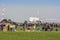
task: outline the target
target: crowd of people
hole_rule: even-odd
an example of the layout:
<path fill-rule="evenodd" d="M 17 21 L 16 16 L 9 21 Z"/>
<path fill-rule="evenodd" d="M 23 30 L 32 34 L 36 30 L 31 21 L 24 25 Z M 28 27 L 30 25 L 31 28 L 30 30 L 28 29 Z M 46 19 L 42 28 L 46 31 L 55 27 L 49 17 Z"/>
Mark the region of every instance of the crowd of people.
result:
<path fill-rule="evenodd" d="M 7 23 L 4 22 L 0 24 L 0 31 L 16 31 L 15 24 Z"/>
<path fill-rule="evenodd" d="M 36 23 L 30 25 L 30 23 L 25 22 L 24 26 L 25 24 L 24 28 L 25 26 L 25 30 L 26 28 L 30 30 L 29 27 L 29 25 L 32 29 L 33 26 L 33 30 L 36 31 L 50 31 L 48 32 L 54 31 L 58 31 L 59 29 L 57 28 L 60 28 L 60 24 L 54 23 L 44 23 L 40 22 Z M 54 28 L 55 28 L 55 29 L 54 30 Z"/>
<path fill-rule="evenodd" d="M 53 24 L 55 23 L 51 24 L 47 23 L 43 23 L 39 22 L 41 23 L 37 23 L 31 24 L 33 23 L 27 23 L 29 22 L 25 21 L 22 26 L 23 28 L 22 30 L 25 31 L 27 30 L 31 31 L 35 31 L 33 32 L 38 31 L 49 31 L 49 32 L 53 31 L 54 27 L 56 32 L 57 30 L 58 32 L 58 27 L 60 27 L 60 25 L 58 24 Z M 21 25 L 17 25 L 16 23 L 3 21 L 3 22 L 0 23 L 0 31 L 4 31 L 5 32 L 9 31 L 16 32 L 17 30 L 17 28 L 18 26 L 21 27 Z"/>

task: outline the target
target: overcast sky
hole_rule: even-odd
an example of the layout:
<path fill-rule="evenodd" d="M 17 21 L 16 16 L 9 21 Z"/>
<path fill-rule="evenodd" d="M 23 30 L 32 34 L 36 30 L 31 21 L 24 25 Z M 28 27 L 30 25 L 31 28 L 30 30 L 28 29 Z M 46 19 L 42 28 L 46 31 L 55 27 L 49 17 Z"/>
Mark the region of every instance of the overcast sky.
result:
<path fill-rule="evenodd" d="M 0 0 L 0 20 L 2 16 L 1 17 L 2 13 L 2 10 L 1 12 L 2 6 L 3 4 L 5 8 L 5 15 L 7 19 L 11 19 L 18 22 L 23 22 L 25 20 L 29 20 L 29 17 L 37 17 L 37 15 L 40 19 L 44 20 L 47 19 L 51 19 L 51 21 L 58 22 L 60 22 L 60 0 Z"/>

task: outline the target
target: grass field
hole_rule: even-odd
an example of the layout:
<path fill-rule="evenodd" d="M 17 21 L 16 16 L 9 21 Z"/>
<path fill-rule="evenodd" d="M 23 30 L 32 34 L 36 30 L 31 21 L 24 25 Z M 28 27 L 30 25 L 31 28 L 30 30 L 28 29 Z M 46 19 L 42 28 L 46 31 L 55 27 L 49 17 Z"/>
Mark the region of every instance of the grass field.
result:
<path fill-rule="evenodd" d="M 0 32 L 0 40 L 60 40 L 60 32 Z"/>

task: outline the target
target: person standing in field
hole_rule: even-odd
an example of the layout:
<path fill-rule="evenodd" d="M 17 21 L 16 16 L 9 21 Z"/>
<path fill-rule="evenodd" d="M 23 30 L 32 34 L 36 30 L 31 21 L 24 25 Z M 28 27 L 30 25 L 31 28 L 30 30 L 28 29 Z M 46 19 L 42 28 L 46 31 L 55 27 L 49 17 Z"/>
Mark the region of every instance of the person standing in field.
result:
<path fill-rule="evenodd" d="M 8 32 L 9 30 L 9 23 L 4 24 L 6 25 L 6 28 Z"/>
<path fill-rule="evenodd" d="M 56 23 L 55 28 L 56 26 L 56 31 L 58 31 L 58 27 Z"/>
<path fill-rule="evenodd" d="M 13 32 L 15 32 L 16 31 L 15 26 L 14 24 L 10 24 L 9 30 Z"/>
<path fill-rule="evenodd" d="M 3 22 L 1 25 L 1 29 L 3 32 L 3 28 L 5 27 L 5 24 Z"/>
<path fill-rule="evenodd" d="M 25 32 L 26 29 L 27 31 L 28 25 L 27 20 L 26 22 L 25 20 L 23 28 Z"/>
<path fill-rule="evenodd" d="M 33 27 L 33 32 L 37 31 L 36 30 L 36 24 L 34 24 Z"/>

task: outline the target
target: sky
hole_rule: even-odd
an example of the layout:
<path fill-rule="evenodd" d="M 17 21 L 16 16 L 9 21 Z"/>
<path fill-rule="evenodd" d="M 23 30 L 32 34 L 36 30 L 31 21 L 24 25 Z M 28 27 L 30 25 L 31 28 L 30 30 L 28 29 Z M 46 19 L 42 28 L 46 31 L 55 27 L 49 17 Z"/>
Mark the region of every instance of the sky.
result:
<path fill-rule="evenodd" d="M 2 6 L 6 7 L 5 8 L 5 15 L 7 19 L 12 19 L 13 21 L 20 22 L 24 22 L 25 20 L 29 20 L 29 17 L 39 17 L 40 19 L 41 20 L 46 21 L 47 18 L 48 22 L 60 22 L 60 0 L 0 0 L 0 20 L 2 16 Z"/>

